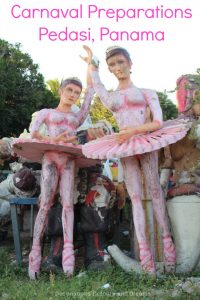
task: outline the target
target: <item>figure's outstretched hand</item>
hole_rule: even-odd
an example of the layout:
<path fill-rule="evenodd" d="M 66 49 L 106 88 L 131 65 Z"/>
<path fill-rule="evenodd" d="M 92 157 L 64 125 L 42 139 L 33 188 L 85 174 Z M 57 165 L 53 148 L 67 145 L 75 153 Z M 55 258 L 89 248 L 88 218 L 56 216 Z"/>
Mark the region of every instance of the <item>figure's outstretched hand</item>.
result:
<path fill-rule="evenodd" d="M 121 143 L 125 142 L 131 138 L 135 133 L 135 132 L 134 128 L 127 127 L 127 128 L 122 129 L 119 133 L 115 134 L 116 139 L 118 144 L 123 144 Z"/>
<path fill-rule="evenodd" d="M 90 64 L 92 62 L 93 52 L 92 51 L 88 46 L 84 45 L 83 47 L 87 54 L 87 56 L 81 56 L 80 54 L 81 59 L 87 63 L 88 64 Z"/>

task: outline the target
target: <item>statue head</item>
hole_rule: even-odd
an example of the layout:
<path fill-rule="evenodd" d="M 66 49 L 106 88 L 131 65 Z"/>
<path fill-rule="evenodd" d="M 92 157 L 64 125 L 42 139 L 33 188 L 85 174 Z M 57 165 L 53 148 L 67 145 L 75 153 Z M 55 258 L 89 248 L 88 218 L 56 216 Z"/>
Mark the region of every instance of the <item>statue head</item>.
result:
<path fill-rule="evenodd" d="M 82 84 L 80 80 L 76 77 L 71 77 L 62 81 L 59 89 L 60 101 L 60 105 L 69 106 L 71 107 L 78 99 L 80 96 L 82 89 Z"/>
<path fill-rule="evenodd" d="M 106 60 L 108 63 L 108 59 L 112 57 L 113 56 L 121 54 L 122 55 L 131 63 L 132 63 L 132 61 L 129 53 L 125 48 L 118 46 L 112 46 L 108 48 L 107 47 L 106 54 Z"/>
<path fill-rule="evenodd" d="M 124 80 L 129 80 L 130 78 L 132 63 L 130 56 L 130 55 L 126 49 L 119 46 L 112 46 L 114 47 L 109 47 L 106 52 L 106 60 L 108 67 L 109 71 L 114 74 L 114 75 L 119 81 Z"/>
<path fill-rule="evenodd" d="M 75 77 L 71 77 L 69 78 L 68 78 L 64 80 L 62 80 L 60 87 L 60 89 L 64 88 L 65 86 L 69 84 L 73 84 L 79 87 L 80 87 L 81 91 L 82 89 L 82 83 L 79 78 Z"/>
<path fill-rule="evenodd" d="M 190 74 L 185 74 L 187 75 L 183 75 L 177 79 L 177 97 L 178 107 L 178 111 L 182 113 L 186 112 L 191 109 L 194 105 L 199 103 L 200 105 L 200 75 L 198 74 L 194 75 Z"/>

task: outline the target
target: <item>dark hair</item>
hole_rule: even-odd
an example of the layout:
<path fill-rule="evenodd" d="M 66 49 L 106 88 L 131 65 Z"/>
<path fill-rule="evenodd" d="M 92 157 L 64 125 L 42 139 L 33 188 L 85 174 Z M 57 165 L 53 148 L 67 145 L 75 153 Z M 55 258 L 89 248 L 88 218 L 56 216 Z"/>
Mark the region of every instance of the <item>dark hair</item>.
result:
<path fill-rule="evenodd" d="M 62 88 L 69 84 L 73 84 L 79 86 L 81 89 L 82 91 L 83 86 L 82 88 L 82 84 L 81 82 L 78 78 L 74 77 L 70 77 L 72 78 L 68 78 L 62 81 L 60 87 L 61 88 Z"/>
<path fill-rule="evenodd" d="M 113 47 L 109 47 L 106 51 L 106 61 L 111 57 L 118 54 L 121 54 L 127 58 L 127 60 L 131 62 L 131 58 L 129 52 L 124 48 L 119 46 L 115 46 Z"/>

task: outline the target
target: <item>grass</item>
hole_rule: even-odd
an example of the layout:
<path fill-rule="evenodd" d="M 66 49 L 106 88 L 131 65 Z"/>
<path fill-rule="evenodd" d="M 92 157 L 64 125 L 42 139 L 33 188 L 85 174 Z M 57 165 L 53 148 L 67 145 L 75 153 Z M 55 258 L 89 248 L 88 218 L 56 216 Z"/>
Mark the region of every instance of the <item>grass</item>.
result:
<path fill-rule="evenodd" d="M 141 299 L 145 300 L 154 299 L 172 299 L 169 295 L 168 291 L 178 282 L 179 278 L 174 276 L 170 276 L 162 278 L 154 279 L 144 275 L 140 276 L 126 273 L 113 264 L 107 271 L 96 272 L 88 271 L 84 276 L 80 277 L 76 276 L 79 272 L 85 270 L 77 270 L 71 279 L 67 279 L 63 273 L 55 274 L 41 274 L 40 278 L 36 281 L 30 281 L 27 274 L 27 264 L 23 264 L 19 266 L 11 263 L 11 253 L 13 249 L 6 247 L 0 247 L 0 300 L 54 300 L 77 299 L 125 299 Z M 155 298 L 152 294 L 152 290 L 160 290 L 164 291 L 164 296 Z M 194 294 L 194 297 L 182 294 L 181 297 L 175 299 L 198 299 Z M 102 287 L 107 283 L 111 286 L 106 289 Z"/>

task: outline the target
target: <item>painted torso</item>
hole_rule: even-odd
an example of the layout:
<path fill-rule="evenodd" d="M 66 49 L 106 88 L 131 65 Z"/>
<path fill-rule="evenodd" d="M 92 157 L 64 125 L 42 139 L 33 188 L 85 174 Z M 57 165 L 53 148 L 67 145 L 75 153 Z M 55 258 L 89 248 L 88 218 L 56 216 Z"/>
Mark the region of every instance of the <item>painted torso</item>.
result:
<path fill-rule="evenodd" d="M 92 72 L 92 76 L 94 88 L 101 100 L 104 104 L 113 114 L 115 118 L 120 129 L 130 126 L 137 126 L 145 123 L 146 117 L 146 109 L 148 105 L 153 115 L 153 120 L 155 120 L 162 124 L 162 113 L 156 93 L 154 91 L 147 89 L 140 89 L 133 85 L 126 89 L 122 90 L 117 90 L 113 92 L 107 92 L 104 86 L 100 81 L 99 76 L 97 72 Z"/>
<path fill-rule="evenodd" d="M 147 104 L 145 100 L 141 90 L 136 87 L 132 87 L 125 90 L 118 91 L 118 90 L 112 93 L 111 94 L 112 99 L 112 103 L 110 108 L 113 113 L 113 114 L 116 119 L 119 128 L 123 128 L 126 126 L 134 126 L 139 125 L 144 123 L 146 118 L 146 108 Z"/>
<path fill-rule="evenodd" d="M 77 113 L 70 112 L 66 113 L 58 111 L 55 109 L 44 109 L 39 112 L 37 117 L 35 121 L 31 127 L 31 132 L 36 131 L 38 131 L 41 124 L 44 123 L 47 127 L 49 135 L 50 136 L 55 137 L 62 133 L 62 132 L 67 131 L 71 132 L 75 130 L 79 125 L 77 121 L 76 114 Z"/>
<path fill-rule="evenodd" d="M 80 110 L 77 112 L 73 112 L 72 110 L 68 112 L 62 112 L 58 110 L 54 109 L 43 109 L 37 113 L 36 117 L 32 123 L 30 128 L 30 132 L 32 133 L 38 131 L 39 131 L 41 125 L 44 124 L 47 126 L 48 135 L 52 137 L 55 137 L 64 132 L 67 131 L 72 134 L 74 134 L 74 132 L 83 122 L 87 116 L 89 111 L 89 108 L 94 92 L 93 88 L 89 88 L 87 92 L 86 97 L 82 105 Z"/>

